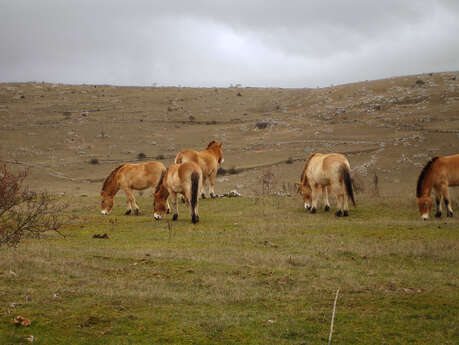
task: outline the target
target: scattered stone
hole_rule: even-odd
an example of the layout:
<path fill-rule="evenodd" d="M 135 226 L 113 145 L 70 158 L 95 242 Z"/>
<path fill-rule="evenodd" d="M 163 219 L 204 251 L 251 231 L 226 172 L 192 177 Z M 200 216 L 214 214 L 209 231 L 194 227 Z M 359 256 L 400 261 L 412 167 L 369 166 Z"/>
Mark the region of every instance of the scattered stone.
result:
<path fill-rule="evenodd" d="M 109 237 L 107 233 L 103 233 L 105 234 L 95 234 L 94 233 L 93 238 L 100 239 L 108 239 Z"/>

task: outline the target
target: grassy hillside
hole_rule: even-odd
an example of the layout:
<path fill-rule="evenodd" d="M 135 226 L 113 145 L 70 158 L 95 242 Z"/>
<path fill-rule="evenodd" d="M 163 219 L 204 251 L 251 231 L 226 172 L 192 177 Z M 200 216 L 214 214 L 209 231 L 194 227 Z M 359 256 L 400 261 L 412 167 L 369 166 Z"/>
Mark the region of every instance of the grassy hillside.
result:
<path fill-rule="evenodd" d="M 77 86 L 35 83 L 19 84 L 0 84 L 0 160 L 30 169 L 29 183 L 51 191 L 95 195 L 99 192 L 103 178 L 114 168 L 125 161 L 136 161 L 140 153 L 146 154 L 146 159 L 160 159 L 168 165 L 179 150 L 187 148 L 204 149 L 211 140 L 216 139 L 224 142 L 225 168 L 247 168 L 242 174 L 222 177 L 217 185 L 218 194 L 235 187 L 245 195 L 259 194 L 259 178 L 264 169 L 271 169 L 279 187 L 298 180 L 305 159 L 313 152 L 339 151 L 348 155 L 352 167 L 371 183 L 374 174 L 378 175 L 384 194 L 412 193 L 420 168 L 431 156 L 457 153 L 459 149 L 459 81 L 456 73 L 440 73 L 430 75 L 411 76 L 318 89 L 198 88 L 163 88 L 147 87 Z M 97 160 L 100 164 L 90 164 L 90 160 Z"/>

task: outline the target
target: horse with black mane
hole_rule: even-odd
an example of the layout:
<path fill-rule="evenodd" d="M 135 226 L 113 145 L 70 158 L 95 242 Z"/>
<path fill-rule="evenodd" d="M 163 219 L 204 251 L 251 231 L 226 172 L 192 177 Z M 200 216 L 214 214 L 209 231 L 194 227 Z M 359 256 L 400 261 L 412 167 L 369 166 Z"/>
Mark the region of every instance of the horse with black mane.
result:
<path fill-rule="evenodd" d="M 348 198 L 355 205 L 351 176 L 350 175 L 350 165 L 347 159 L 344 155 L 337 153 L 322 154 L 320 153 L 314 153 L 307 160 L 301 176 L 301 181 L 298 185 L 298 193 L 302 194 L 304 202 L 304 207 L 312 213 L 316 213 L 319 196 L 322 194 L 325 200 L 325 212 L 331 208 L 328 199 L 328 193 L 334 193 L 337 200 L 338 209 L 335 215 L 339 217 L 349 215 Z"/>
<path fill-rule="evenodd" d="M 421 217 L 426 221 L 429 217 L 430 212 L 432 205 L 431 193 L 433 188 L 435 194 L 436 207 L 437 209 L 435 216 L 440 218 L 442 214 L 441 199 L 443 198 L 448 217 L 453 217 L 453 211 L 449 197 L 448 186 L 459 186 L 459 154 L 454 155 L 434 157 L 424 166 L 418 178 L 416 190 L 417 203 Z"/>
<path fill-rule="evenodd" d="M 168 210 L 168 197 L 171 196 L 174 209 L 174 212 L 172 220 L 178 220 L 178 213 L 177 194 L 182 194 L 185 200 L 186 204 L 190 207 L 192 220 L 192 224 L 199 222 L 198 205 L 198 197 L 202 186 L 203 176 L 201 169 L 195 162 L 185 162 L 180 164 L 173 164 L 167 168 L 166 172 L 163 173 L 156 189 L 154 197 L 154 218 L 157 220 L 161 219 Z"/>
<path fill-rule="evenodd" d="M 136 163 L 126 163 L 119 166 L 110 173 L 105 180 L 101 192 L 101 213 L 105 215 L 109 214 L 113 207 L 114 203 L 114 197 L 121 188 L 124 191 L 128 199 L 127 204 L 127 209 L 125 213 L 127 216 L 134 209 L 134 215 L 139 215 L 139 208 L 135 200 L 132 190 L 143 190 L 149 188 L 156 188 L 162 174 L 166 169 L 164 165 L 160 162 L 154 161 L 150 162 Z"/>
<path fill-rule="evenodd" d="M 205 150 L 200 152 L 190 149 L 181 151 L 176 155 L 175 162 L 177 164 L 190 161 L 198 164 L 202 171 L 203 185 L 203 190 L 209 181 L 209 184 L 208 190 L 211 198 L 215 197 L 214 185 L 219 165 L 223 163 L 224 159 L 223 156 L 222 143 L 217 141 L 211 141 Z M 201 198 L 205 198 L 204 190 Z"/>

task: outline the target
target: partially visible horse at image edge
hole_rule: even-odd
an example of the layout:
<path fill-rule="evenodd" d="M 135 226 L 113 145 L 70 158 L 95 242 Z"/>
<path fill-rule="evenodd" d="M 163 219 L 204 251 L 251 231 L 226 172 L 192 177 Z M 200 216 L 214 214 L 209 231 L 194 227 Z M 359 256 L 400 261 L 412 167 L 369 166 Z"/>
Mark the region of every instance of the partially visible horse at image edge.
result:
<path fill-rule="evenodd" d="M 441 199 L 443 198 L 448 217 L 453 217 L 453 211 L 449 197 L 448 186 L 459 186 L 459 154 L 454 155 L 434 157 L 426 163 L 419 176 L 417 181 L 416 192 L 416 197 L 420 215 L 424 220 L 428 220 L 432 205 L 431 193 L 433 188 L 435 195 L 436 206 L 437 210 L 435 216 L 440 218 L 442 214 Z"/>
<path fill-rule="evenodd" d="M 337 153 L 322 154 L 320 153 L 314 153 L 307 160 L 301 176 L 301 180 L 298 185 L 298 192 L 302 195 L 304 202 L 304 207 L 312 213 L 316 213 L 319 197 L 322 193 L 325 200 L 325 212 L 331 208 L 328 199 L 328 194 L 333 193 L 337 200 L 338 211 L 334 214 L 339 217 L 349 215 L 348 198 L 355 205 L 354 193 L 350 173 L 350 165 L 347 159 L 344 155 Z"/>
<path fill-rule="evenodd" d="M 160 162 L 154 161 L 149 162 L 139 163 L 126 163 L 121 165 L 112 171 L 111 172 L 104 181 L 101 192 L 101 213 L 105 215 L 109 214 L 113 207 L 114 203 L 114 197 L 121 188 L 128 197 L 126 215 L 130 214 L 133 210 L 135 215 L 139 215 L 139 208 L 137 204 L 132 190 L 143 190 L 149 188 L 155 189 L 160 179 L 162 174 L 166 169 L 164 165 Z"/>

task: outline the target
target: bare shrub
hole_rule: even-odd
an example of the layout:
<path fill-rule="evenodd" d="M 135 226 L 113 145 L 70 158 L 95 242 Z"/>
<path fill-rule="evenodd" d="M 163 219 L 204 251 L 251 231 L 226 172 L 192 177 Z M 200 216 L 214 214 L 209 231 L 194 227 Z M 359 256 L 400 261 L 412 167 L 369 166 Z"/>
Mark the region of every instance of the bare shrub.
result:
<path fill-rule="evenodd" d="M 269 169 L 264 169 L 262 174 L 260 178 L 260 180 L 262 187 L 262 195 L 269 195 L 273 194 L 274 187 L 276 182 L 275 175 L 270 167 Z"/>
<path fill-rule="evenodd" d="M 365 192 L 365 182 L 363 176 L 357 171 L 353 171 L 351 176 L 353 189 L 356 194 L 360 194 Z"/>
<path fill-rule="evenodd" d="M 9 172 L 6 165 L 0 166 L 0 245 L 16 246 L 21 240 L 26 233 L 38 238 L 41 233 L 51 230 L 57 231 L 63 225 L 63 218 L 59 215 L 68 205 L 58 203 L 52 196 L 45 192 L 34 192 L 22 187 L 23 182 L 27 175 L 26 171 L 15 174 Z"/>
<path fill-rule="evenodd" d="M 375 173 L 374 172 L 373 182 L 374 188 L 373 192 L 375 196 L 379 196 L 380 195 L 379 188 L 379 179 L 377 174 Z"/>
<path fill-rule="evenodd" d="M 146 158 L 146 154 L 142 152 L 141 152 L 137 154 L 137 158 L 140 160 L 142 160 Z"/>
<path fill-rule="evenodd" d="M 156 160 L 162 160 L 166 158 L 163 154 L 160 154 L 156 156 Z"/>
<path fill-rule="evenodd" d="M 95 164 L 99 164 L 99 160 L 97 158 L 94 158 L 90 159 L 89 163 L 95 165 Z"/>

